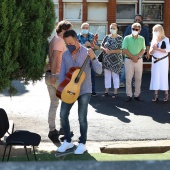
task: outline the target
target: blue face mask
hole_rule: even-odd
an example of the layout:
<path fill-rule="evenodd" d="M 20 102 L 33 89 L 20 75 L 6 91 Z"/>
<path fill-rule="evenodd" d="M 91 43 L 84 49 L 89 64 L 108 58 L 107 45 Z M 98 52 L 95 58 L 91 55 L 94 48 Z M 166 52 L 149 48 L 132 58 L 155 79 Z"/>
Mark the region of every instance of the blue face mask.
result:
<path fill-rule="evenodd" d="M 88 30 L 86 29 L 82 29 L 81 32 L 83 34 L 88 34 Z"/>
<path fill-rule="evenodd" d="M 76 50 L 76 46 L 74 45 L 67 45 L 67 47 L 71 54 L 74 50 Z"/>

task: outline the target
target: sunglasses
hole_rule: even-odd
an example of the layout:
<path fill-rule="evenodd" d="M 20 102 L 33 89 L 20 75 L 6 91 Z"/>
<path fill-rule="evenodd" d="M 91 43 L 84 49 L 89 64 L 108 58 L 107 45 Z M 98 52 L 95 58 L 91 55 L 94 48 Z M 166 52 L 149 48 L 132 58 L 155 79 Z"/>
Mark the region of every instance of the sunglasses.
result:
<path fill-rule="evenodd" d="M 132 28 L 133 31 L 139 31 L 139 29 Z"/>

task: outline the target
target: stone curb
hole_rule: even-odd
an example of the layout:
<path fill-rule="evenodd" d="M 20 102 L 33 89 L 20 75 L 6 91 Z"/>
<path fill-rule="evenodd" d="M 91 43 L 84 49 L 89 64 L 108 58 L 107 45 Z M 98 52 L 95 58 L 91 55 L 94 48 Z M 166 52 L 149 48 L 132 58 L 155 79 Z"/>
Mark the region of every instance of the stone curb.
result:
<path fill-rule="evenodd" d="M 156 141 L 111 141 L 107 142 L 103 141 L 96 142 L 98 141 L 87 141 L 86 145 L 89 153 L 100 153 L 104 152 L 105 153 L 124 154 L 147 153 L 145 154 L 156 153 L 162 153 L 167 151 L 170 150 L 170 140 L 160 140 Z M 48 142 L 41 142 L 38 148 L 36 149 L 39 151 L 43 151 L 47 152 L 56 151 L 58 146 L 60 146 L 60 144 L 55 144 Z"/>
<path fill-rule="evenodd" d="M 101 141 L 87 141 L 86 145 L 89 153 L 101 153 L 120 154 L 145 154 L 158 153 L 162 153 L 166 152 L 170 150 L 170 140 L 159 140 L 157 141 L 107 141 L 109 142 Z M 60 143 L 56 144 L 55 144 L 51 142 L 41 142 L 39 146 L 35 149 L 39 152 L 45 152 L 49 153 L 51 152 L 55 152 L 60 145 Z M 25 155 L 25 151 L 23 147 L 13 147 L 13 148 L 11 151 L 11 156 L 18 156 Z M 0 148 L 0 156 L 2 156 L 3 152 L 4 146 L 1 145 Z M 27 147 L 29 155 L 31 152 L 32 154 L 31 147 Z M 76 144 L 77 145 L 78 144 L 74 142 L 74 144 Z"/>

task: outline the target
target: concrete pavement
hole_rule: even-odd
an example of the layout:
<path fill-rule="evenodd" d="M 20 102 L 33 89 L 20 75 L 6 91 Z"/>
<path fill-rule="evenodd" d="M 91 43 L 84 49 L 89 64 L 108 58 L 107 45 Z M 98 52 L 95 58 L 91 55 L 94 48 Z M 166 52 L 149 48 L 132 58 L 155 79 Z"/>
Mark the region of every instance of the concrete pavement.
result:
<path fill-rule="evenodd" d="M 163 141 L 165 145 L 170 145 L 169 141 L 170 139 L 170 102 L 164 102 L 160 101 L 157 103 L 151 101 L 153 95 L 153 91 L 149 91 L 150 72 L 143 73 L 142 90 L 141 96 L 146 100 L 142 102 L 133 101 L 129 103 L 124 102 L 124 98 L 126 97 L 125 88 L 119 89 L 119 95 L 118 99 L 112 99 L 111 95 L 106 98 L 100 96 L 104 91 L 104 81 L 103 76 L 96 76 L 96 85 L 98 96 L 92 97 L 89 105 L 88 116 L 88 121 L 89 125 L 88 132 L 88 143 L 94 143 L 95 145 L 99 144 L 103 147 L 102 141 L 111 146 L 112 142 L 114 147 L 116 142 L 125 145 L 121 142 L 137 141 L 146 142 L 150 143 L 150 141 Z M 14 85 L 18 88 L 18 93 L 15 97 L 10 98 L 7 93 L 0 93 L 0 107 L 5 109 L 8 114 L 9 119 L 13 120 L 15 125 L 15 130 L 23 129 L 28 130 L 39 133 L 42 137 L 42 143 L 51 143 L 47 136 L 48 132 L 47 116 L 49 105 L 49 99 L 47 90 L 43 80 L 33 84 L 31 82 L 26 87 L 22 82 L 14 81 Z M 70 122 L 71 128 L 74 132 L 73 142 L 76 143 L 79 136 L 79 129 L 77 113 L 77 104 L 76 102 L 71 110 L 70 117 Z M 59 127 L 59 110 L 58 108 L 56 122 L 58 129 Z M 160 98 L 163 98 L 163 92 L 160 96 Z M 52 145 L 56 150 L 56 146 Z M 114 91 L 111 89 L 111 93 Z"/>

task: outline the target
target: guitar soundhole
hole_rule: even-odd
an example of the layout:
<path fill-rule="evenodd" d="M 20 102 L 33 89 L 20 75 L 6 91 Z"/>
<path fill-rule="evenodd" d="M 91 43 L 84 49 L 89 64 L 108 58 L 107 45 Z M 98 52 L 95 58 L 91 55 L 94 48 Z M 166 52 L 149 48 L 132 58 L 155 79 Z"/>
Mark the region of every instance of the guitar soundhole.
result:
<path fill-rule="evenodd" d="M 68 90 L 67 93 L 71 95 L 75 95 L 75 93 Z"/>
<path fill-rule="evenodd" d="M 79 82 L 79 78 L 77 77 L 76 76 L 75 83 L 78 83 Z"/>

